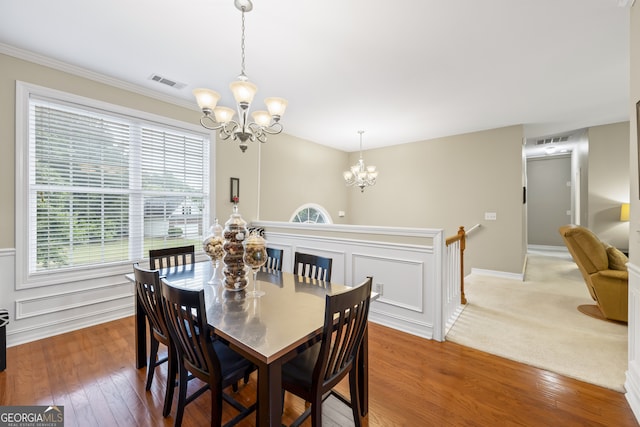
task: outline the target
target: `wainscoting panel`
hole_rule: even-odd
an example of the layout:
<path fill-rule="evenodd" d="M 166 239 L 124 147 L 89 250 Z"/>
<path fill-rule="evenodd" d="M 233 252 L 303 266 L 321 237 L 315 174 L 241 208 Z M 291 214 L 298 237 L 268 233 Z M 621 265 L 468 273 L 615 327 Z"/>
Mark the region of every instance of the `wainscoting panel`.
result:
<path fill-rule="evenodd" d="M 73 291 L 16 300 L 16 320 L 22 319 L 65 311 L 89 305 L 93 305 L 118 300 L 125 300 L 129 303 L 134 295 L 130 281 L 125 283 L 103 286 L 94 288 L 80 289 Z"/>
<path fill-rule="evenodd" d="M 633 411 L 636 419 L 640 420 L 640 340 L 637 335 L 640 331 L 640 267 L 630 263 L 628 264 L 629 278 L 629 301 L 628 324 L 628 369 L 626 375 L 625 388 L 627 392 L 625 396 Z"/>
<path fill-rule="evenodd" d="M 0 249 L 0 270 L 3 274 L 0 283 L 0 307 L 9 311 L 10 318 L 7 327 L 7 346 L 12 346 L 106 322 L 134 314 L 134 285 L 125 279 L 124 275 L 131 272 L 131 266 L 123 266 L 119 272 L 95 276 L 91 278 L 41 286 L 23 287 L 16 283 L 15 264 L 15 249 Z"/>
<path fill-rule="evenodd" d="M 354 276 L 353 283 L 357 282 L 357 278 L 369 275 L 373 275 L 373 290 L 381 295 L 375 301 L 419 313 L 424 312 L 423 300 L 424 296 L 423 287 L 424 263 L 419 261 L 389 258 L 385 257 L 361 254 L 352 254 Z"/>

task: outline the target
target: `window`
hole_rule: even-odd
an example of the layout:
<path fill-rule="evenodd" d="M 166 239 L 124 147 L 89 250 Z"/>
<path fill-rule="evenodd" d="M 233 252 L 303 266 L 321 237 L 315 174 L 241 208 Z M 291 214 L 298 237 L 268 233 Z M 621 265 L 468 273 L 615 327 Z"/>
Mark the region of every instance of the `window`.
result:
<path fill-rule="evenodd" d="M 305 204 L 297 209 L 291 218 L 289 222 L 300 223 L 314 223 L 312 224 L 322 223 L 331 224 L 332 220 L 330 216 L 326 210 L 319 205 L 315 204 Z"/>
<path fill-rule="evenodd" d="M 24 174 L 17 190 L 23 199 L 18 208 L 24 209 L 22 223 L 15 236 L 26 233 L 19 257 L 23 256 L 26 276 L 127 262 L 146 257 L 149 249 L 201 242 L 203 224 L 208 223 L 209 182 L 209 135 L 197 132 L 188 125 L 175 123 L 146 114 L 32 86 L 19 86 L 23 110 L 17 112 L 25 130 L 18 139 L 17 152 L 21 151 L 22 159 L 17 165 Z"/>

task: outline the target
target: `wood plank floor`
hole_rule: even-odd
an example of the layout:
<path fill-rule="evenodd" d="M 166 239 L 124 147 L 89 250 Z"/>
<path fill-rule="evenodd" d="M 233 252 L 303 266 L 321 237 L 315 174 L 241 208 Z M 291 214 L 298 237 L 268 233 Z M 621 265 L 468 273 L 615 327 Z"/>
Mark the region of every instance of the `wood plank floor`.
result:
<path fill-rule="evenodd" d="M 426 340 L 375 324 L 370 324 L 370 410 L 365 425 L 372 426 L 632 426 L 638 425 L 623 394 L 497 357 L 452 343 Z M 66 426 L 173 426 L 173 416 L 165 419 L 161 417 L 166 370 L 163 366 L 157 374 L 152 389 L 145 393 L 145 369 L 134 369 L 134 318 L 130 317 L 7 349 L 7 369 L 0 374 L 0 405 L 64 405 Z M 184 427 L 208 425 L 209 395 L 205 394 L 186 408 Z M 283 422 L 290 423 L 303 408 L 304 403 L 287 394 Z M 237 397 L 248 403 L 255 399 L 255 376 L 247 385 L 241 387 Z M 330 415 L 325 425 L 344 426 L 339 413 L 345 413 L 344 408 L 325 408 Z M 236 413 L 226 403 L 223 421 L 230 419 Z M 240 426 L 255 426 L 255 419 L 251 417 L 242 422 Z M 341 392 L 348 392 L 344 384 L 340 384 Z"/>

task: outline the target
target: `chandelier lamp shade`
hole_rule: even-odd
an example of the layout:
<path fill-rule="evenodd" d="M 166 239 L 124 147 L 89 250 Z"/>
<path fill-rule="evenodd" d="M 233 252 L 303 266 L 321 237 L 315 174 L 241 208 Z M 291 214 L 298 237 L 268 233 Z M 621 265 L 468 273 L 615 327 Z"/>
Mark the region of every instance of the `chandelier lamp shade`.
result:
<path fill-rule="evenodd" d="M 249 110 L 257 91 L 257 86 L 249 81 L 245 73 L 245 12 L 251 11 L 253 6 L 250 0 L 234 0 L 234 6 L 242 12 L 241 63 L 241 72 L 237 80 L 229 85 L 235 99 L 238 119 L 234 120 L 235 111 L 231 108 L 217 105 L 221 96 L 218 92 L 209 89 L 199 88 L 192 91 L 203 114 L 200 120 L 202 126 L 210 130 L 218 130 L 220 137 L 224 140 L 230 139 L 239 143 L 240 150 L 245 153 L 248 141 L 266 142 L 268 134 L 278 134 L 284 130 L 280 120 L 284 113 L 288 102 L 282 98 L 272 97 L 264 99 L 268 111 L 261 110 L 251 113 L 252 122 L 249 118 Z"/>
<path fill-rule="evenodd" d="M 375 185 L 378 174 L 376 167 L 371 165 L 367 166 L 366 167 L 362 155 L 362 135 L 365 131 L 361 130 L 358 132 L 360 136 L 360 156 L 358 162 L 351 167 L 350 170 L 343 172 L 344 179 L 347 186 L 356 186 L 360 188 L 362 193 L 366 187 Z"/>

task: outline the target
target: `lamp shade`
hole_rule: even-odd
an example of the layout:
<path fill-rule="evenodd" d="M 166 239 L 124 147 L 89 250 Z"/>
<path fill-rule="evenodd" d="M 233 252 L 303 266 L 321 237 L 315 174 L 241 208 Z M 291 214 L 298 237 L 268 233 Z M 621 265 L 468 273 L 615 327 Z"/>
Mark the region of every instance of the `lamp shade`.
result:
<path fill-rule="evenodd" d="M 201 110 L 206 108 L 212 110 L 215 108 L 217 103 L 220 98 L 220 94 L 212 90 L 208 89 L 201 88 L 193 89 L 193 93 L 196 98 L 198 105 Z"/>
<path fill-rule="evenodd" d="M 235 99 L 238 104 L 251 104 L 254 98 L 257 91 L 257 86 L 249 81 L 238 80 L 230 83 L 230 88 L 233 94 Z"/>
<path fill-rule="evenodd" d="M 265 98 L 265 103 L 270 114 L 273 116 L 281 117 L 284 113 L 288 104 L 288 101 L 282 98 L 275 97 Z"/>
<path fill-rule="evenodd" d="M 268 112 L 263 110 L 259 110 L 252 113 L 252 116 L 256 124 L 260 126 L 267 127 L 270 125 L 271 121 L 271 116 Z"/>
<path fill-rule="evenodd" d="M 216 121 L 219 123 L 226 123 L 232 120 L 233 117 L 235 113 L 235 111 L 229 107 L 219 106 L 214 109 L 214 113 Z"/>
<path fill-rule="evenodd" d="M 630 204 L 628 203 L 623 203 L 621 204 L 620 213 L 620 221 L 629 221 L 630 211 Z"/>

